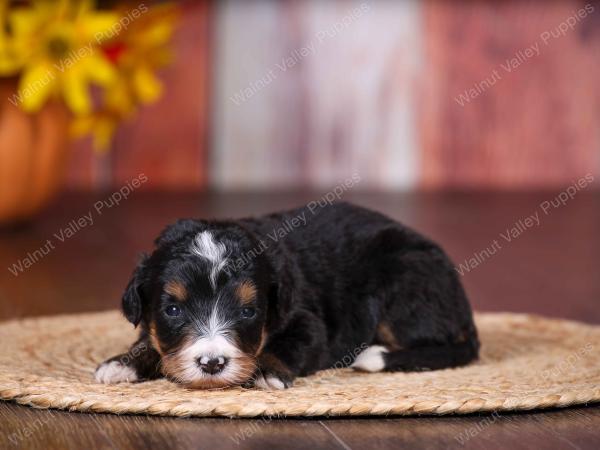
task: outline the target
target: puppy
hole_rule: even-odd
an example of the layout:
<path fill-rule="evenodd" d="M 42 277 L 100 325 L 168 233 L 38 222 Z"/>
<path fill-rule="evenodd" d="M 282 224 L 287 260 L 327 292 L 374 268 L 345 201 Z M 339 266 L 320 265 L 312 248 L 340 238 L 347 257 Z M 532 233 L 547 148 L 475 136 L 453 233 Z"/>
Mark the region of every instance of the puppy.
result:
<path fill-rule="evenodd" d="M 151 380 L 162 376 L 191 388 L 219 388 L 236 385 L 281 389 L 291 386 L 295 378 L 347 362 L 355 369 L 369 372 L 434 370 L 464 365 L 477 358 L 479 345 L 469 303 L 452 263 L 439 246 L 412 230 L 378 213 L 347 203 L 336 203 L 317 209 L 306 207 L 256 218 L 227 221 L 181 220 L 166 228 L 155 242 L 155 249 L 136 268 L 122 299 L 124 316 L 136 326 L 141 325 L 139 340 L 135 342 L 128 353 L 111 358 L 98 367 L 95 378 L 100 382 L 111 383 Z"/>

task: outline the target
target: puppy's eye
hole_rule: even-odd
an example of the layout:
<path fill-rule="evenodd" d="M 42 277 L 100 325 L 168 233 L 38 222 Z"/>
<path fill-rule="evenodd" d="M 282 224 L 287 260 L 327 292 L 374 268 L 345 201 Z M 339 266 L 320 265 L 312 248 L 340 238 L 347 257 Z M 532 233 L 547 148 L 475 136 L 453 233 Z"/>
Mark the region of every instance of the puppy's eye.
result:
<path fill-rule="evenodd" d="M 240 314 L 243 319 L 249 319 L 253 318 L 256 314 L 256 310 L 253 308 L 246 307 L 241 310 Z"/>
<path fill-rule="evenodd" d="M 166 315 L 170 316 L 171 317 L 176 317 L 180 315 L 181 311 L 180 307 L 176 305 L 170 305 L 166 307 L 165 311 Z"/>

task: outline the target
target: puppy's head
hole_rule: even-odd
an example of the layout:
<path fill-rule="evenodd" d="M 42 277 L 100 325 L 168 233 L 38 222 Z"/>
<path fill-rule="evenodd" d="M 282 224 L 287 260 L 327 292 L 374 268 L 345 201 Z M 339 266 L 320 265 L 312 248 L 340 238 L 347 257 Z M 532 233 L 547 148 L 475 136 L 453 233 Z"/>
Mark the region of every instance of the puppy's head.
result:
<path fill-rule="evenodd" d="M 136 325 L 141 322 L 143 328 L 149 335 L 153 346 L 161 356 L 161 369 L 168 378 L 188 386 L 198 388 L 216 388 L 244 383 L 252 376 L 256 368 L 255 360 L 265 342 L 268 298 L 271 291 L 270 270 L 256 240 L 240 227 L 235 225 L 218 225 L 185 219 L 167 228 L 156 241 L 156 248 L 150 256 L 145 258 L 136 269 L 123 297 L 123 310 L 128 320 Z M 243 266 L 232 268 L 231 262 L 244 258 Z"/>

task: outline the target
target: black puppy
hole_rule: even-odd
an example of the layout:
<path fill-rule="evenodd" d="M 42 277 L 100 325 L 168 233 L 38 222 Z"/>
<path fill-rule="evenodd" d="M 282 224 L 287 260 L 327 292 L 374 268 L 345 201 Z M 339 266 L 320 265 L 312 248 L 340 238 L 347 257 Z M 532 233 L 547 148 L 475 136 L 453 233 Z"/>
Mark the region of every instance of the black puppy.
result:
<path fill-rule="evenodd" d="M 439 246 L 408 228 L 378 213 L 346 203 L 337 203 L 319 208 L 303 208 L 256 218 L 228 221 L 181 220 L 165 229 L 156 241 L 156 248 L 136 269 L 122 300 L 124 315 L 136 326 L 141 323 L 141 336 L 127 354 L 117 356 L 101 364 L 96 372 L 96 380 L 107 383 L 148 380 L 163 376 L 190 387 L 213 388 L 240 384 L 279 389 L 289 387 L 297 376 L 307 375 L 349 360 L 354 368 L 370 372 L 431 370 L 464 365 L 477 358 L 479 345 L 470 307 L 453 265 Z"/>

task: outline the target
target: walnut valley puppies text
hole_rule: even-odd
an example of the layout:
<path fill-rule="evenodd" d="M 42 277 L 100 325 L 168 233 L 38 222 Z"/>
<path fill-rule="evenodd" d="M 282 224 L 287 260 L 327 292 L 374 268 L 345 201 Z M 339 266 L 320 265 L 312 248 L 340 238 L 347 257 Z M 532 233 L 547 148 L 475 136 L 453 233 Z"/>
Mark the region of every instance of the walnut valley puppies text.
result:
<path fill-rule="evenodd" d="M 477 251 L 458 265 L 455 269 L 461 275 L 470 272 L 502 250 L 503 246 L 516 240 L 529 231 L 540 226 L 544 219 L 550 216 L 557 210 L 566 205 L 575 198 L 578 193 L 586 188 L 594 182 L 594 176 L 589 173 L 573 183 L 554 197 L 543 201 L 538 206 L 531 214 L 517 219 L 498 234 L 498 238 L 493 240 L 486 248 Z"/>
<path fill-rule="evenodd" d="M 98 201 L 94 203 L 93 208 L 99 217 L 104 211 L 119 205 L 124 201 L 137 189 L 147 182 L 148 180 L 147 176 L 142 173 L 136 178 L 132 180 L 118 190 L 114 192 L 108 197 L 103 200 Z"/>
<path fill-rule="evenodd" d="M 142 173 L 114 192 L 107 197 L 94 203 L 92 208 L 87 212 L 78 217 L 71 220 L 63 226 L 55 231 L 50 238 L 45 241 L 40 247 L 28 253 L 22 258 L 16 261 L 8 267 L 8 271 L 16 277 L 28 269 L 48 255 L 60 245 L 75 236 L 81 231 L 94 225 L 96 219 L 101 216 L 109 210 L 123 203 L 137 189 L 147 182 L 149 178 Z"/>

